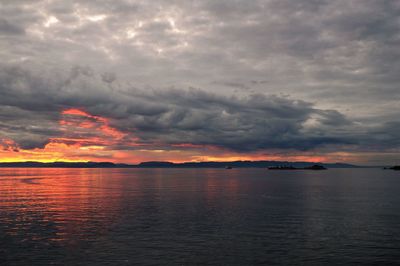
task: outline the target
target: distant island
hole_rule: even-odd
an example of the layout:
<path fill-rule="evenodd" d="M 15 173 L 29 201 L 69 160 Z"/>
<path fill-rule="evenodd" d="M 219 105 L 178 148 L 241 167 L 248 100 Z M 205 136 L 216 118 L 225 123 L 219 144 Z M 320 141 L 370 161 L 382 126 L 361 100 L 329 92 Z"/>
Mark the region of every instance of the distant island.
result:
<path fill-rule="evenodd" d="M 176 163 L 161 161 L 154 161 L 144 162 L 137 164 L 123 164 L 107 162 L 57 162 L 45 163 L 28 161 L 30 162 L 10 162 L 0 163 L 0 167 L 5 168 L 5 167 L 24 168 L 224 168 L 228 169 L 235 168 L 274 168 L 283 169 L 289 166 L 295 169 L 312 169 L 316 167 L 331 168 L 360 168 L 360 166 L 342 163 L 327 163 L 305 162 L 272 161 L 242 161 L 220 162 L 190 162 Z M 313 169 L 317 171 L 322 169 Z"/>
<path fill-rule="evenodd" d="M 319 164 L 313 164 L 315 165 L 299 168 L 298 168 L 291 166 L 280 166 L 268 167 L 269 170 L 326 170 L 328 169 L 324 166 Z"/>
<path fill-rule="evenodd" d="M 400 169 L 400 165 L 396 165 L 398 166 L 388 167 L 384 167 L 384 169 L 394 170 L 399 171 Z"/>
<path fill-rule="evenodd" d="M 54 162 L 46 163 L 30 161 L 26 161 L 28 162 L 10 162 L 0 163 L 0 168 L 10 167 L 19 168 L 127 168 L 134 167 L 134 165 L 124 164 L 116 164 L 109 162 Z"/>

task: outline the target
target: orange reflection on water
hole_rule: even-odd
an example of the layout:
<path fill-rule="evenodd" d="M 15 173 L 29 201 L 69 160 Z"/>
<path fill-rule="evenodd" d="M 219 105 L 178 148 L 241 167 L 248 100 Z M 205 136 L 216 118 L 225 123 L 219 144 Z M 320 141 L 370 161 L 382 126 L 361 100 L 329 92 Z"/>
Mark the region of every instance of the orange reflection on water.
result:
<path fill-rule="evenodd" d="M 82 245 L 82 242 L 92 241 L 108 236 L 110 231 L 115 230 L 119 232 L 131 232 L 133 226 L 136 233 L 142 230 L 148 230 L 151 225 L 171 227 L 177 224 L 182 216 L 187 218 L 198 212 L 205 215 L 211 215 L 219 219 L 225 215 L 230 215 L 238 205 L 241 199 L 240 173 L 234 169 L 230 170 L 220 169 L 96 169 L 12 168 L 3 168 L 0 172 L 0 229 L 16 241 L 41 243 L 71 246 Z"/>
<path fill-rule="evenodd" d="M 205 187 L 205 193 L 209 204 L 216 204 L 220 197 L 221 194 L 225 195 L 227 202 L 231 205 L 236 204 L 237 199 L 238 201 L 239 179 L 240 175 L 239 174 L 238 169 L 203 169 L 202 172 L 202 177 L 206 180 L 204 185 Z"/>
<path fill-rule="evenodd" d="M 9 220 L 7 233 L 11 235 L 19 235 L 26 240 L 32 240 L 45 233 L 32 230 L 32 226 L 46 230 L 47 240 L 72 242 L 78 236 L 86 233 L 97 219 L 101 221 L 103 227 L 112 222 L 115 213 L 121 211 L 120 202 L 122 191 L 115 180 L 108 178 L 104 169 L 22 169 L 8 168 L 1 169 L 0 182 L 1 187 L 0 200 L 1 218 Z"/>

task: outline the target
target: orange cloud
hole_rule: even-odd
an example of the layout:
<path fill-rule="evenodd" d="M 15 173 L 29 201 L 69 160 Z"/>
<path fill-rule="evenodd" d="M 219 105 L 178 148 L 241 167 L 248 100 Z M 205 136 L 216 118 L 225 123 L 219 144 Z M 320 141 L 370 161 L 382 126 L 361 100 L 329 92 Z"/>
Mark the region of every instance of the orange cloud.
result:
<path fill-rule="evenodd" d="M 233 152 L 215 146 L 186 143 L 171 144 L 171 145 L 159 143 L 147 143 L 143 144 L 139 143 L 139 139 L 130 132 L 123 132 L 112 126 L 109 118 L 93 115 L 80 109 L 72 108 L 73 109 L 62 110 L 59 122 L 60 132 L 59 136 L 51 137 L 45 147 L 28 150 L 19 148 L 17 143 L 10 139 L 0 139 L 0 162 L 23 161 L 39 161 L 43 162 L 64 161 L 74 162 L 75 161 L 108 161 L 113 162 L 136 163 L 143 161 L 158 160 L 175 162 L 194 161 L 225 161 L 248 160 L 273 160 L 318 162 L 329 161 L 329 154 L 321 155 L 310 153 L 267 154 L 264 152 L 254 152 L 246 154 Z"/>
<path fill-rule="evenodd" d="M 21 149 L 13 140 L 7 139 L 1 140 L 0 145 L 1 149 L 0 154 L 0 161 L 4 162 L 17 161 L 27 161 L 31 160 L 44 162 L 61 161 L 97 161 L 102 160 L 113 161 L 114 152 L 110 147 L 128 142 L 134 145 L 136 138 L 130 134 L 122 132 L 111 126 L 109 119 L 102 117 L 92 115 L 79 109 L 68 109 L 61 112 L 61 118 L 59 122 L 61 135 L 50 139 L 43 149 L 37 148 L 30 150 Z"/>
<path fill-rule="evenodd" d="M 105 145 L 109 145 L 116 144 L 126 136 L 129 134 L 124 133 L 110 126 L 110 121 L 106 118 L 92 115 L 88 113 L 78 109 L 68 109 L 61 112 L 63 116 L 59 123 L 62 131 L 67 135 L 74 133 L 73 135 L 79 137 L 71 138 L 64 138 L 64 141 L 70 141 L 79 143 L 81 140 L 83 144 L 84 143 L 97 143 Z M 93 136 L 93 132 L 97 132 L 97 136 Z M 92 136 L 88 138 L 83 137 L 86 135 Z M 57 141 L 57 137 L 51 140 Z"/>

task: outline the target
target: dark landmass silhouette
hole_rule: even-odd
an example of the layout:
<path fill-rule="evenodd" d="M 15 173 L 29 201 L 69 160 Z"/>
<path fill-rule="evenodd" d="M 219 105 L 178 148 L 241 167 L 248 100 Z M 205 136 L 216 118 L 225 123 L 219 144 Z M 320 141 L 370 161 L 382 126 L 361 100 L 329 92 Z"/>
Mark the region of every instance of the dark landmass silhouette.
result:
<path fill-rule="evenodd" d="M 399 171 L 400 169 L 400 165 L 395 165 L 397 166 L 388 167 L 384 167 L 384 169 L 394 170 Z"/>
<path fill-rule="evenodd" d="M 269 170 L 293 170 L 304 169 L 302 168 L 296 168 L 292 166 L 274 166 L 272 167 L 268 167 Z"/>
<path fill-rule="evenodd" d="M 302 169 L 309 170 L 326 170 L 327 168 L 321 165 L 316 165 L 318 164 L 307 167 L 306 167 Z"/>
<path fill-rule="evenodd" d="M 299 168 L 297 168 L 290 165 L 291 166 L 280 166 L 268 167 L 269 170 L 324 170 L 328 169 L 324 166 L 320 164 L 313 164 L 315 165 Z"/>
<path fill-rule="evenodd" d="M 341 163 L 326 163 L 304 162 L 299 162 L 277 161 L 243 161 L 221 162 L 188 162 L 180 163 L 162 162 L 154 161 L 152 162 L 144 162 L 137 165 L 137 167 L 146 168 L 204 168 L 259 168 L 280 167 L 284 167 L 289 165 L 295 168 L 304 168 L 311 167 L 318 164 L 319 165 L 330 168 L 356 168 L 361 167 L 356 165 Z"/>
<path fill-rule="evenodd" d="M 193 162 L 175 163 L 163 161 L 155 161 L 143 162 L 139 164 L 123 164 L 107 162 L 56 162 L 46 163 L 27 161 L 29 162 L 10 162 L 0 163 L 0 167 L 29 168 L 229 168 L 227 169 L 236 168 L 256 168 L 287 167 L 289 166 L 295 169 L 306 169 L 321 170 L 314 168 L 321 166 L 325 168 L 360 168 L 361 166 L 343 163 L 326 163 L 304 162 L 273 161 L 243 161 L 221 162 Z"/>
<path fill-rule="evenodd" d="M 28 162 L 12 162 L 0 163 L 0 167 L 30 168 L 127 168 L 132 167 L 132 165 L 126 164 L 116 164 L 109 162 L 56 162 L 46 163 L 30 161 L 26 161 Z"/>

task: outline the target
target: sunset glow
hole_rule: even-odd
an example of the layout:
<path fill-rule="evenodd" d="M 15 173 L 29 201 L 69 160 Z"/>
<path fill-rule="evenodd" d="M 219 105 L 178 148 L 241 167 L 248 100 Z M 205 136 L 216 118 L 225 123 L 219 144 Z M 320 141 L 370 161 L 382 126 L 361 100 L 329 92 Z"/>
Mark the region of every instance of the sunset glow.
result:
<path fill-rule="evenodd" d="M 108 161 L 116 163 L 136 163 L 153 160 L 160 161 L 183 162 L 188 161 L 193 162 L 216 161 L 221 162 L 228 161 L 251 160 L 292 160 L 297 161 L 320 162 L 325 161 L 330 158 L 322 156 L 309 155 L 311 156 L 297 155 L 290 156 L 268 155 L 261 153 L 241 154 L 230 151 L 211 145 L 202 145 L 187 143 L 180 143 L 168 145 L 156 143 L 151 147 L 148 143 L 144 144 L 137 143 L 139 139 L 129 132 L 122 132 L 110 125 L 110 119 L 104 117 L 93 115 L 87 112 L 77 108 L 61 110 L 59 125 L 59 136 L 50 137 L 48 141 L 43 148 L 27 149 L 20 148 L 17 143 L 10 139 L 3 139 L 0 143 L 2 148 L 0 151 L 0 162 L 20 162 L 27 161 L 50 162 L 60 161 L 71 162 L 104 161 Z M 117 146 L 129 147 L 132 149 L 118 149 Z"/>
<path fill-rule="evenodd" d="M 137 0 L 109 1 L 2 0 L 0 4 L 0 265 L 304 265 L 397 265 L 400 258 L 398 250 L 400 235 L 398 207 L 400 203 L 400 0 L 234 0 L 149 1 Z"/>
<path fill-rule="evenodd" d="M 7 1 L 1 6 L 0 35 L 3 43 L 0 55 L 0 161 L 26 160 L 49 161 L 63 160 L 74 161 L 88 160 L 133 163 L 150 160 L 174 161 L 278 160 L 346 162 L 364 165 L 397 164 L 399 156 L 398 83 L 398 22 L 399 1 L 350 2 L 310 1 L 291 3 L 287 1 L 209 1 L 169 3 L 154 1 L 124 1 L 120 3 L 100 4 L 95 1 L 38 1 Z"/>

